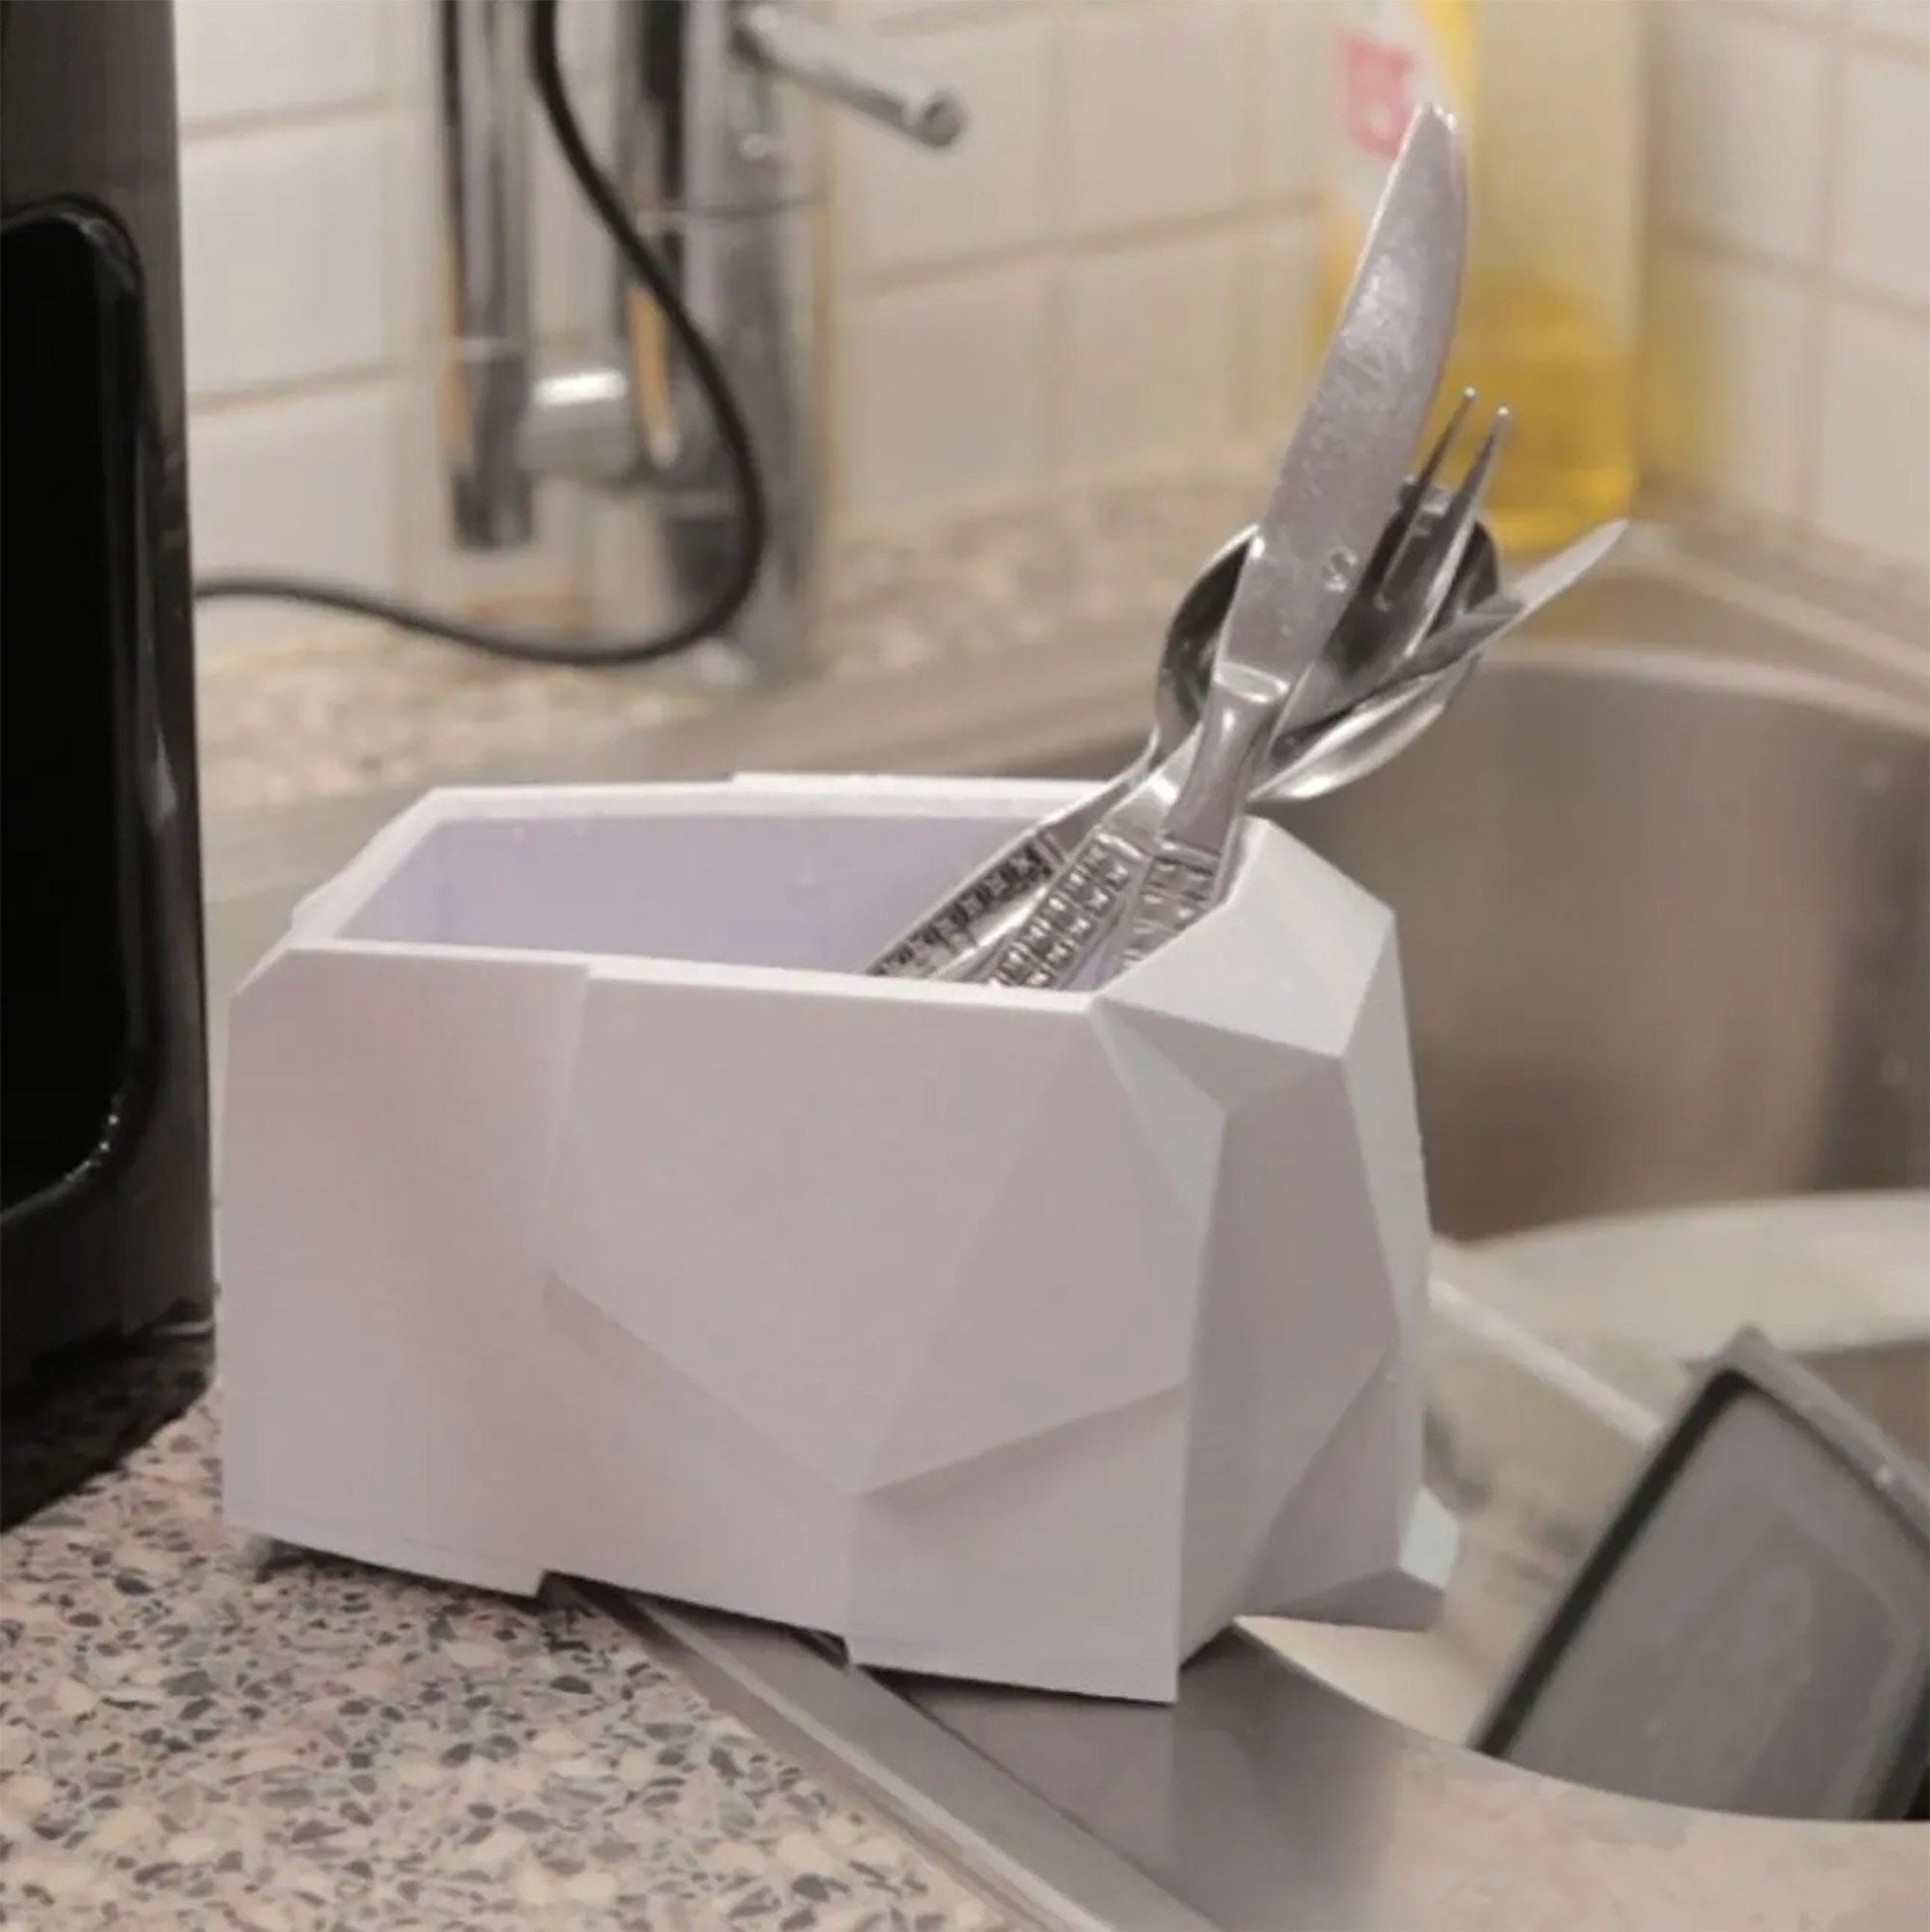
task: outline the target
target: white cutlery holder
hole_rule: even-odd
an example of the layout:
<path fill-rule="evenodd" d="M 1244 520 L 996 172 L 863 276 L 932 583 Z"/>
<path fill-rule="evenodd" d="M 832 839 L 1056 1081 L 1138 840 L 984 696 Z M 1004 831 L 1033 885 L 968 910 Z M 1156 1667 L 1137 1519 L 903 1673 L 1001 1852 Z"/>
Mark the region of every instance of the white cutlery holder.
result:
<path fill-rule="evenodd" d="M 425 797 L 306 903 L 234 1003 L 221 1201 L 226 1509 L 241 1528 L 421 1573 L 527 1593 L 550 1570 L 840 1633 L 859 1662 L 1064 1690 L 1167 1700 L 1183 1657 L 1241 1612 L 1409 1625 L 1430 1617 L 1454 1549 L 1454 1526 L 1421 1487 L 1417 1349 L 1428 1228 L 1392 919 L 1385 907 L 1277 828 L 1255 825 L 1230 899 L 1193 929 L 1096 994 L 1038 994 L 863 977 L 865 960 L 992 846 L 1071 794 L 1061 785 L 758 778 L 726 785 L 444 791 Z"/>

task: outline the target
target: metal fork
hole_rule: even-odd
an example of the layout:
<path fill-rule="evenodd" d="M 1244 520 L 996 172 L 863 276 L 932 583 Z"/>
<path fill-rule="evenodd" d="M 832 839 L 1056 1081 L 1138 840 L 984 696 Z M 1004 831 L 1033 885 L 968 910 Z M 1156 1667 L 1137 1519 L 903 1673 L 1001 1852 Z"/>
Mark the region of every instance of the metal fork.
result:
<path fill-rule="evenodd" d="M 1180 686 L 1202 676 L 1225 607 L 1254 533 L 1250 528 L 1217 550 L 1179 602 L 1167 632 L 1154 680 L 1153 728 L 1141 754 L 1109 782 L 1006 843 L 881 953 L 867 970 L 874 976 L 979 978 L 997 947 L 1014 934 L 1045 885 L 1095 825 L 1184 742 L 1198 710 L 1198 698 L 1187 703 Z M 1358 639 L 1357 655 L 1363 655 L 1387 622 L 1401 622 L 1407 602 L 1394 603 L 1384 577 L 1397 563 L 1435 553 L 1407 541 L 1437 514 L 1431 492 L 1473 399 L 1469 391 L 1407 484 L 1337 631 Z M 1189 621 L 1193 605 L 1217 597 L 1220 604 L 1207 632 Z"/>
<path fill-rule="evenodd" d="M 1094 826 L 1184 742 L 1199 716 L 1217 636 L 1253 532 L 1249 527 L 1215 553 L 1182 597 L 1169 623 L 1155 687 L 1154 728 L 1140 756 L 1108 783 L 1046 819 L 1001 850 L 874 967 L 873 972 L 965 982 L 985 979 L 1000 950 L 1037 907 L 1044 885 Z M 1395 554 L 1410 518 L 1428 528 L 1443 514 L 1448 500 L 1432 482 L 1439 462 L 1431 456 L 1403 494 L 1392 533 L 1378 548 L 1372 570 L 1385 570 Z M 1369 628 L 1404 622 L 1405 603 L 1389 604 L 1376 577 L 1366 574 L 1341 624 L 1365 643 Z M 1261 782 L 1275 783 L 1288 764 L 1302 765 L 1322 731 L 1339 716 L 1331 713 L 1273 741 Z M 1449 592 L 1456 595 L 1475 550 L 1471 543 Z"/>
<path fill-rule="evenodd" d="M 1274 740 L 1334 715 L 1399 672 L 1439 621 L 1478 527 L 1479 510 L 1510 428 L 1511 414 L 1503 406 L 1497 412 L 1463 478 L 1432 517 L 1411 516 L 1367 607 L 1354 618 L 1362 634 L 1356 642 L 1345 621 L 1336 631 L 1332 650 L 1289 700 Z M 1474 409 L 1476 391 L 1464 391 L 1431 452 L 1418 495 L 1423 502 Z M 1334 687 L 1322 690 L 1321 670 L 1331 660 Z"/>
<path fill-rule="evenodd" d="M 1499 409 L 1462 480 L 1437 520 L 1423 525 L 1418 507 L 1473 411 L 1474 391 L 1466 391 L 1460 399 L 1430 457 L 1412 512 L 1392 535 L 1384 590 L 1358 639 L 1336 634 L 1284 700 L 1267 745 L 1344 710 L 1397 674 L 1400 664 L 1426 638 L 1449 594 L 1478 522 L 1480 505 L 1508 432 L 1508 412 Z M 1182 824 L 1169 806 L 1148 863 L 1142 869 L 1117 921 L 1083 977 L 1099 984 L 1186 929 L 1225 895 L 1230 879 L 1257 756 L 1250 761 L 1226 809 Z"/>
<path fill-rule="evenodd" d="M 1277 734 L 1277 727 L 1235 778 L 1238 791 L 1226 801 L 1224 827 L 1205 851 L 1190 842 L 1177 855 L 1164 835 L 1166 820 L 1193 768 L 1201 740 L 1198 732 L 1107 811 L 1041 893 L 1033 909 L 984 970 L 971 976 L 1033 989 L 1096 983 L 1106 977 L 1123 920 L 1134 906 L 1144 905 L 1146 918 L 1169 915 L 1180 930 L 1218 898 L 1225 870 L 1223 852 L 1240 820 L 1253 766 Z M 1402 497 L 1376 551 L 1376 560 L 1399 574 L 1403 587 L 1387 606 L 1408 620 L 1420 607 L 1421 586 L 1445 595 L 1473 528 L 1481 486 L 1494 461 L 1486 445 L 1449 511 L 1430 517 L 1428 492 L 1458 438 L 1471 407 L 1464 399 Z M 1386 666 L 1387 632 L 1365 618 L 1358 628 L 1347 625 L 1354 662 L 1345 673 L 1311 668 L 1302 683 L 1317 679 L 1314 695 L 1304 704 L 1288 699 L 1299 724 L 1341 708 Z"/>

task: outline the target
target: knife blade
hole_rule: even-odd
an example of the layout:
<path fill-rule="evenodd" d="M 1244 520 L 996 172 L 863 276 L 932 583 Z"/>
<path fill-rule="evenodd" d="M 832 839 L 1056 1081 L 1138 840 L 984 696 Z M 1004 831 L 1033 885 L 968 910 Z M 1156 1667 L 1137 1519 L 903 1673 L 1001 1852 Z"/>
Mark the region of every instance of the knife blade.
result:
<path fill-rule="evenodd" d="M 1446 366 L 1459 301 L 1467 224 L 1466 179 L 1450 114 L 1427 104 L 1416 110 L 1387 181 L 1341 313 L 1241 572 L 1219 646 L 1219 663 L 1294 680 L 1293 710 L 1318 712 L 1333 696 L 1319 655 L 1388 521 Z"/>
<path fill-rule="evenodd" d="M 1396 504 L 1451 346 L 1465 251 L 1467 184 L 1451 117 L 1436 106 L 1415 113 L 1388 177 L 1338 321 L 1236 585 L 1200 725 L 1187 743 L 1110 813 L 1064 867 L 1036 912 L 995 960 L 988 977 L 1008 985 L 1050 989 L 1102 978 L 1129 910 L 1134 953 L 1191 922 L 1222 891 L 1251 776 L 1284 717 L 1301 702 L 1322 703 L 1321 653 Z"/>

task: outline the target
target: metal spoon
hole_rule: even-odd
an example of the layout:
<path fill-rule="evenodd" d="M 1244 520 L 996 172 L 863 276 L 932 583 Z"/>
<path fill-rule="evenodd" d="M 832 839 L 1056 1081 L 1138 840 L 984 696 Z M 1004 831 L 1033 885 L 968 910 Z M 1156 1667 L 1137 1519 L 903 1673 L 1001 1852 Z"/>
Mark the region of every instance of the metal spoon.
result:
<path fill-rule="evenodd" d="M 875 976 L 968 978 L 984 957 L 986 935 L 1007 930 L 1011 910 L 1023 909 L 1104 814 L 1173 753 L 1193 729 L 1219 630 L 1230 604 L 1253 531 L 1249 528 L 1219 549 L 1182 597 L 1167 630 L 1155 675 L 1152 730 L 1141 755 L 1115 779 L 1012 840 L 889 947 L 868 969 Z M 1462 418 L 1457 414 L 1407 487 L 1374 561 L 1381 574 L 1367 574 L 1342 623 L 1360 626 L 1359 612 L 1377 613 L 1385 573 L 1399 560 L 1414 570 L 1438 562 L 1445 496 L 1429 488 Z"/>
<path fill-rule="evenodd" d="M 1614 548 L 1628 526 L 1620 521 L 1599 528 L 1499 590 L 1499 553 L 1486 527 L 1475 527 L 1434 630 L 1408 651 L 1406 671 L 1382 689 L 1273 743 L 1265 778 L 1250 796 L 1250 809 L 1266 811 L 1317 797 L 1371 775 L 1408 747 L 1444 713 L 1489 645 L 1515 629 L 1579 581 Z M 1203 674 L 1251 531 L 1239 533 L 1216 552 L 1177 605 L 1161 655 L 1153 739 L 1140 761 L 1101 790 L 1068 810 L 1083 813 L 1132 784 L 1164 739 L 1176 745 L 1192 727 Z M 969 981 L 983 972 L 1005 935 L 1024 917 L 1029 891 L 964 931 L 932 976 Z"/>
<path fill-rule="evenodd" d="M 1209 561 L 1184 594 L 1170 621 L 1161 662 L 1161 680 L 1168 690 L 1182 738 L 1199 714 L 1213 650 L 1251 533 L 1251 528 L 1229 541 Z M 1475 524 L 1448 586 L 1432 617 L 1435 631 L 1499 591 L 1499 551 L 1485 526 Z M 1275 741 L 1262 792 L 1278 778 L 1286 750 L 1347 714 L 1353 707 L 1345 703 Z M 1396 662 L 1418 650 L 1427 637 L 1397 633 L 1379 636 L 1375 660 Z"/>
<path fill-rule="evenodd" d="M 1439 718 L 1470 676 L 1488 647 L 1535 615 L 1589 573 L 1617 546 L 1628 527 L 1626 520 L 1604 525 L 1521 573 L 1509 587 L 1480 598 L 1431 633 L 1415 652 L 1406 674 L 1337 719 L 1272 747 L 1273 776 L 1251 793 L 1250 808 L 1264 810 L 1316 797 L 1370 775 L 1403 751 Z M 1491 572 L 1491 558 L 1480 561 Z"/>
<path fill-rule="evenodd" d="M 1336 642 L 1364 668 L 1379 666 L 1414 641 L 1405 629 L 1438 613 L 1444 592 L 1452 601 L 1493 587 L 1493 541 L 1475 525 L 1473 498 L 1433 491 L 1430 482 L 1460 422 L 1459 414 L 1407 489 L 1355 598 L 1349 604 Z M 1021 841 L 1029 854 L 1038 851 L 1041 832 L 1059 849 L 1053 870 L 1098 821 L 1189 737 L 1225 611 L 1252 532 L 1248 530 L 1222 546 L 1182 598 L 1167 631 L 1155 685 L 1154 730 L 1140 757 L 1106 785 L 1078 800 Z M 931 920 L 920 930 L 944 940 L 949 956 L 909 968 L 955 982 L 978 979 L 1038 905 L 1045 881 L 1035 878 L 992 901 L 976 896 L 978 881 L 967 891 L 976 906 L 970 918 L 955 918 L 941 935 Z M 1360 680 L 1351 674 L 1336 690 L 1343 706 Z M 1463 567 L 1469 554 L 1488 559 L 1488 575 Z M 1013 847 L 991 862 L 1006 879 Z M 1342 712 L 1329 709 L 1307 727 L 1333 724 Z M 1263 772 L 1278 770 L 1270 756 Z M 1302 733 L 1289 743 L 1304 746 Z"/>

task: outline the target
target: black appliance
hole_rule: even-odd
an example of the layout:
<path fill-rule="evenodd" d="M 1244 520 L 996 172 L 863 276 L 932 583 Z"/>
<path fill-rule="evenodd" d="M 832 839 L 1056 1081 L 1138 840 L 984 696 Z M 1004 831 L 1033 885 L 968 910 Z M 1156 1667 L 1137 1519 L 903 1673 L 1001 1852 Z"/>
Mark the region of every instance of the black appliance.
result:
<path fill-rule="evenodd" d="M 206 1379 L 212 1293 L 172 12 L 167 0 L 0 0 L 0 1518 L 12 1522 L 122 1455 L 194 1397 Z"/>

